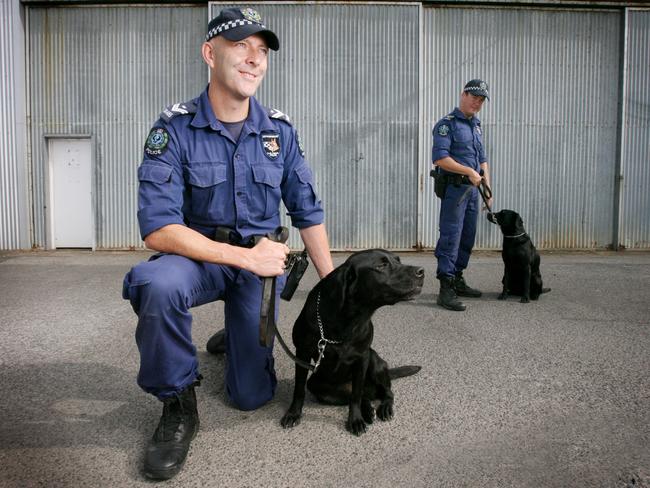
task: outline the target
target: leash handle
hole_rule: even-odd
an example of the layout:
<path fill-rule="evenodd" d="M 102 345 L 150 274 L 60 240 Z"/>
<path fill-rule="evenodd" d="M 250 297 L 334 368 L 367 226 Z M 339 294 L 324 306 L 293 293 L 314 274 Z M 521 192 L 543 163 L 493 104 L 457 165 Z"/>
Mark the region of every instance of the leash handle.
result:
<path fill-rule="evenodd" d="M 274 336 L 276 332 L 275 313 L 276 277 L 263 277 L 262 298 L 260 312 L 259 335 L 260 341 L 260 345 L 264 347 L 270 347 Z M 289 234 L 287 227 L 279 226 L 274 231 L 263 236 L 255 236 L 254 241 L 256 245 L 264 236 L 272 241 L 283 243 L 287 241 Z"/>

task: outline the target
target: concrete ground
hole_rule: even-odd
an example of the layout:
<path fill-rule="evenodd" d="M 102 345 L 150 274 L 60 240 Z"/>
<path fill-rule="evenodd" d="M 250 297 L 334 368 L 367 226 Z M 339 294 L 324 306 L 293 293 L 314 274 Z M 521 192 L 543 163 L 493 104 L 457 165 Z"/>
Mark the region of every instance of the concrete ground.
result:
<path fill-rule="evenodd" d="M 465 299 L 469 309 L 461 314 L 436 307 L 435 261 L 430 253 L 403 253 L 402 261 L 426 268 L 426 287 L 416 301 L 380 309 L 375 316 L 375 348 L 391 365 L 421 364 L 421 373 L 394 382 L 396 417 L 390 422 L 376 421 L 365 435 L 355 438 L 344 429 L 347 408 L 317 405 L 309 396 L 301 425 L 285 431 L 278 422 L 291 400 L 294 366 L 278 346 L 275 356 L 279 384 L 275 399 L 255 412 L 242 412 L 229 407 L 223 388 L 224 359 L 206 354 L 204 344 L 223 321 L 223 304 L 215 303 L 195 309 L 194 337 L 205 379 L 198 392 L 201 427 L 182 472 L 164 486 L 295 487 L 650 487 L 650 253 L 543 253 L 541 274 L 552 292 L 529 304 L 497 300 L 503 266 L 499 253 L 476 253 L 465 278 L 485 292 L 481 299 Z M 135 386 L 139 354 L 134 341 L 135 317 L 128 302 L 121 299 L 121 280 L 131 266 L 149 255 L 144 252 L 55 252 L 0 253 L 0 487 L 100 487 L 151 486 L 141 473 L 142 452 L 157 423 L 162 405 Z M 291 303 L 282 302 L 280 328 L 286 338 L 316 277 L 312 265 Z M 347 255 L 339 254 L 334 257 L 339 264 Z"/>

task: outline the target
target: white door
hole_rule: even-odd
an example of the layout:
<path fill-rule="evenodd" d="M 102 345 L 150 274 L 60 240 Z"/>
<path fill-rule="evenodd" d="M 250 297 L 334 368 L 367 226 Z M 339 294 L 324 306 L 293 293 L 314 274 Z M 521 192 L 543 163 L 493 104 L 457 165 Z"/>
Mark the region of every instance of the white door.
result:
<path fill-rule="evenodd" d="M 52 248 L 92 248 L 94 232 L 93 227 L 92 194 L 92 143 L 90 139 L 65 139 L 54 138 L 49 140 L 50 190 L 50 205 Z"/>

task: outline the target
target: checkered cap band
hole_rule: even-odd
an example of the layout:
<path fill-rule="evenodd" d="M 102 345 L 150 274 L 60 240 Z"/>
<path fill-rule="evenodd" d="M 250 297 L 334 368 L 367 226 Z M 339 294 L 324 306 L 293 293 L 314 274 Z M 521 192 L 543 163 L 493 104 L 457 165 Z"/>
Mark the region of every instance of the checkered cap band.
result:
<path fill-rule="evenodd" d="M 218 25 L 214 27 L 207 33 L 206 37 L 206 41 L 207 41 L 223 32 L 234 28 L 243 26 L 248 25 L 258 25 L 266 30 L 267 28 L 264 24 L 259 23 L 244 19 L 238 19 L 236 20 L 232 20 Z"/>

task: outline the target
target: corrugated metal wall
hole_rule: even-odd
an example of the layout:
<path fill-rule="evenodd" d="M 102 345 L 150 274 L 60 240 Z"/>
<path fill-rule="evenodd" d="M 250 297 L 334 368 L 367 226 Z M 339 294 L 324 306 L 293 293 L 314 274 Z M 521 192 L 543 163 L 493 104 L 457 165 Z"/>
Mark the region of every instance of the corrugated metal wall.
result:
<path fill-rule="evenodd" d="M 281 46 L 279 52 L 271 54 L 269 70 L 258 95 L 261 102 L 287 113 L 299 131 L 324 204 L 331 246 L 336 249 L 359 249 L 371 247 L 410 249 L 416 241 L 417 194 L 413 183 L 417 181 L 418 115 L 418 39 L 419 5 L 345 4 L 316 5 L 302 4 L 245 4 L 258 10 L 264 21 L 279 35 Z M 212 16 L 216 16 L 221 8 L 234 5 L 214 2 L 211 7 Z M 299 246 L 298 234 L 293 231 L 290 245 Z"/>
<path fill-rule="evenodd" d="M 151 125 L 165 106 L 176 101 L 184 101 L 197 95 L 207 85 L 207 72 L 200 54 L 200 47 L 205 31 L 207 11 L 205 7 L 114 7 L 29 8 L 29 59 L 31 103 L 32 167 L 34 178 L 35 245 L 46 246 L 46 213 L 45 202 L 47 157 L 45 139 L 46 134 L 91 134 L 95 136 L 97 248 L 122 248 L 141 245 L 137 224 L 137 168 L 142 156 L 142 148 Z"/>
<path fill-rule="evenodd" d="M 24 67 L 23 28 L 21 22 L 19 2 L 12 0 L 1 0 L 0 5 L 0 68 L 3 74 L 0 78 L 0 97 L 2 104 L 0 111 L 0 250 L 20 249 L 29 247 L 26 171 L 24 161 L 25 114 L 24 97 Z"/>
<path fill-rule="evenodd" d="M 493 175 L 496 208 L 513 208 L 521 213 L 538 248 L 601 248 L 611 244 L 618 202 L 614 190 L 617 136 L 622 10 L 588 10 L 425 7 L 415 4 L 365 4 L 261 3 L 253 5 L 281 38 L 281 50 L 271 56 L 269 72 L 259 94 L 260 100 L 289 114 L 301 134 L 325 205 L 333 249 L 434 247 L 436 241 L 438 204 L 429 177 L 432 123 L 455 107 L 463 83 L 473 76 L 483 76 L 491 85 L 493 97 L 481 113 Z M 91 134 L 95 142 L 97 248 L 125 248 L 141 245 L 136 223 L 136 170 L 149 127 L 164 105 L 196 96 L 207 83 L 207 70 L 199 54 L 207 20 L 227 4 L 215 3 L 209 7 L 139 6 L 28 8 L 30 147 L 34 217 L 33 245 L 46 246 L 46 134 Z M 627 248 L 649 248 L 648 160 L 648 11 L 628 11 L 627 70 L 621 167 L 624 177 L 621 193 L 620 240 Z M 18 248 L 15 201 L 23 192 L 15 189 L 20 163 L 11 160 L 12 121 L 3 119 L 2 141 L 0 246 Z M 499 248 L 498 230 L 482 219 L 476 248 Z M 0 86 L 5 100 L 12 98 L 5 78 Z M 291 246 L 300 246 L 295 232 Z"/>
<path fill-rule="evenodd" d="M 628 11 L 627 68 L 627 80 L 625 92 L 623 154 L 621 167 L 623 176 L 622 184 L 621 227 L 620 241 L 627 249 L 650 249 L 650 88 L 650 11 L 633 11 Z"/>
<path fill-rule="evenodd" d="M 522 215 L 528 231 L 538 248 L 601 248 L 611 244 L 617 135 L 620 14 L 616 11 L 585 11 L 483 8 L 430 8 L 424 10 L 424 106 L 422 171 L 428 173 L 431 157 L 431 131 L 435 121 L 452 110 L 466 81 L 473 78 L 484 78 L 491 87 L 491 101 L 485 103 L 480 114 L 492 176 L 495 210 L 506 208 L 515 210 Z M 434 246 L 437 238 L 439 204 L 433 193 L 432 181 L 426 180 L 421 241 L 428 247 Z M 500 248 L 502 240 L 499 229 L 481 218 L 475 248 Z"/>

